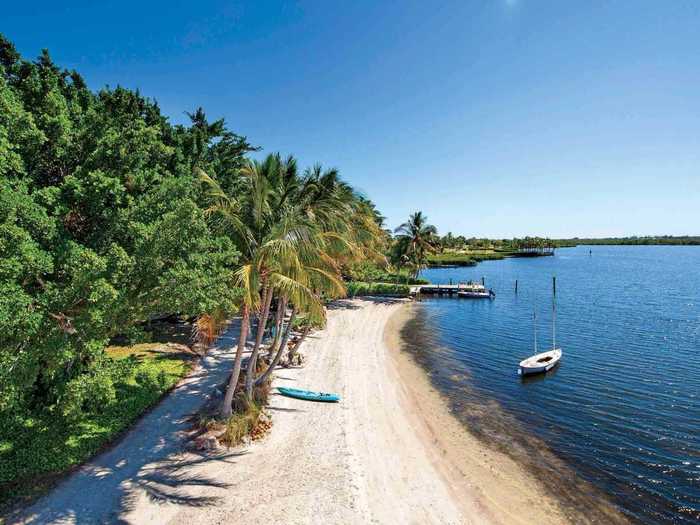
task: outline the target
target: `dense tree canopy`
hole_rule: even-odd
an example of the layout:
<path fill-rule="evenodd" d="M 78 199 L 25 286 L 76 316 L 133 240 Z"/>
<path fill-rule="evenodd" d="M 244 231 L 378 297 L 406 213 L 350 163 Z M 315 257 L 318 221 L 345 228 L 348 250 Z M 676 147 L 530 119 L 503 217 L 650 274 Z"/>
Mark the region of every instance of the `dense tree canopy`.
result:
<path fill-rule="evenodd" d="M 164 313 L 197 319 L 196 332 L 209 336 L 230 313 L 241 310 L 247 329 L 249 317 L 257 320 L 254 352 L 246 376 L 246 396 L 251 397 L 253 383 L 269 375 L 272 365 L 257 378 L 256 358 L 273 303 L 277 336 L 268 351 L 278 361 L 296 314 L 322 321 L 324 300 L 344 293 L 341 268 L 365 259 L 380 259 L 388 237 L 381 227 L 383 218 L 373 204 L 341 179 L 337 171 L 316 166 L 300 173 L 294 158 L 272 154 L 259 161 L 246 156 L 255 149 L 242 137 L 228 130 L 223 120 L 209 121 L 201 107 L 189 114 L 190 125 L 171 125 L 154 101 L 122 87 L 91 92 L 77 72 L 59 69 L 45 50 L 36 61 L 23 60 L 8 41 L 0 36 L 0 251 L 0 410 L 44 410 L 65 418 L 114 400 L 112 368 L 103 352 L 108 341 L 116 335 L 138 334 L 145 321 Z M 238 383 L 244 332 L 222 412 L 230 414 L 232 397 Z M 292 308 L 291 320 L 284 324 L 288 306 Z"/>
<path fill-rule="evenodd" d="M 194 166 L 232 170 L 252 148 L 245 139 L 228 131 L 222 120 L 210 124 L 201 108 L 192 113 L 190 127 L 169 125 L 156 103 L 122 87 L 91 93 L 78 73 L 59 70 L 45 50 L 35 62 L 22 60 L 8 41 L 0 38 L 0 286 L 0 410 L 25 404 L 59 408 L 70 396 L 72 382 L 99 375 L 98 363 L 108 338 L 126 332 L 159 312 L 193 316 L 216 309 L 233 310 L 237 293 L 231 282 L 240 255 L 230 236 L 212 230 L 202 207 L 203 189 L 193 171 Z"/>

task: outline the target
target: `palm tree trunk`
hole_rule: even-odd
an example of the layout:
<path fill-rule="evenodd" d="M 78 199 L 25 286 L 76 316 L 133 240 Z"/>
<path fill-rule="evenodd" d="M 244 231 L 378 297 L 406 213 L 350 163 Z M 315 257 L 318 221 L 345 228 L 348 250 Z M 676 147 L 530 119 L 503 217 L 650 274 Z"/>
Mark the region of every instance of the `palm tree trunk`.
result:
<path fill-rule="evenodd" d="M 234 362 L 234 366 L 231 374 L 229 380 L 223 402 L 220 411 L 221 418 L 227 418 L 231 416 L 232 412 L 232 405 L 233 399 L 240 374 L 241 368 L 242 357 L 246 342 L 248 330 L 249 313 L 249 309 L 248 305 L 244 305 L 240 329 L 239 340 Z"/>
<path fill-rule="evenodd" d="M 303 331 L 301 337 L 289 352 L 288 359 L 290 363 L 297 352 L 299 348 L 310 331 L 312 326 L 306 326 Z"/>
<path fill-rule="evenodd" d="M 252 399 L 253 393 L 254 379 L 257 363 L 257 357 L 264 333 L 270 307 L 273 291 L 274 290 L 265 283 L 262 296 L 262 309 L 257 328 L 257 333 L 255 343 L 249 359 L 246 376 L 245 385 L 245 392 L 249 400 Z"/>
<path fill-rule="evenodd" d="M 286 348 L 290 333 L 291 333 L 292 326 L 296 316 L 296 307 L 293 307 L 290 319 L 286 327 L 283 339 L 271 363 L 268 368 L 255 382 L 255 386 L 262 384 L 268 377 L 279 363 L 285 348 Z"/>
<path fill-rule="evenodd" d="M 268 357 L 271 357 L 275 353 L 281 337 L 281 332 L 282 326 L 286 312 L 287 302 L 286 295 L 279 298 L 277 308 L 275 323 L 275 334 L 274 339 L 269 349 Z"/>

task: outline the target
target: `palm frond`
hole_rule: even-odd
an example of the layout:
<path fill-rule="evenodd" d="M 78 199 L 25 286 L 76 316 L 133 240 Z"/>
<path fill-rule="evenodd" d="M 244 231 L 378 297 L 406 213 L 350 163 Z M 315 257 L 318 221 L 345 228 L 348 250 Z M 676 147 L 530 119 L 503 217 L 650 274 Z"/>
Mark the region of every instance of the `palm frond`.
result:
<path fill-rule="evenodd" d="M 259 290 L 260 288 L 260 276 L 252 264 L 244 264 L 234 274 L 235 283 L 243 289 L 243 297 L 244 303 L 248 305 L 250 309 L 254 310 L 259 306 L 260 300 Z"/>

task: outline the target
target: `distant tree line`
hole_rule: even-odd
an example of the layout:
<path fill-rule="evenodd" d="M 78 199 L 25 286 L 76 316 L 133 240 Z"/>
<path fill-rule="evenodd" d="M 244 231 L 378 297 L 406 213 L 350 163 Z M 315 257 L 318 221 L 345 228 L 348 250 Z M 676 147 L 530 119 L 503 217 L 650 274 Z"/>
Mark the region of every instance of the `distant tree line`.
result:
<path fill-rule="evenodd" d="M 559 246 L 559 242 L 550 238 L 534 237 L 527 236 L 523 238 L 501 239 L 477 238 L 475 237 L 467 238 L 463 235 L 455 236 L 450 232 L 445 235 L 438 238 L 438 247 L 442 251 L 448 250 L 461 251 L 495 250 L 502 251 L 513 251 L 524 248 L 549 248 Z"/>
<path fill-rule="evenodd" d="M 663 236 L 637 236 L 614 238 L 616 237 L 606 238 L 581 238 L 561 239 L 554 241 L 561 245 L 700 245 L 700 236 L 676 236 L 667 235 Z"/>
<path fill-rule="evenodd" d="M 426 215 L 419 211 L 411 215 L 408 221 L 395 230 L 388 254 L 389 261 L 398 269 L 408 268 L 415 279 L 422 268 L 431 265 L 472 265 L 486 259 L 500 259 L 507 256 L 528 255 L 550 255 L 555 248 L 589 245 L 700 245 L 700 236 L 651 236 L 616 238 L 586 238 L 554 239 L 546 237 L 527 236 L 522 238 L 496 239 L 456 236 L 451 231 L 441 237 L 436 227 L 429 224 Z"/>
<path fill-rule="evenodd" d="M 508 239 L 468 238 L 462 235 L 455 236 L 450 232 L 439 238 L 439 250 L 461 250 L 466 251 L 473 250 L 497 250 L 501 251 L 516 250 L 522 248 L 549 247 L 568 247 L 580 245 L 700 245 L 700 236 L 642 236 L 599 238 L 578 238 L 580 237 L 556 239 L 537 237 L 529 237 Z"/>

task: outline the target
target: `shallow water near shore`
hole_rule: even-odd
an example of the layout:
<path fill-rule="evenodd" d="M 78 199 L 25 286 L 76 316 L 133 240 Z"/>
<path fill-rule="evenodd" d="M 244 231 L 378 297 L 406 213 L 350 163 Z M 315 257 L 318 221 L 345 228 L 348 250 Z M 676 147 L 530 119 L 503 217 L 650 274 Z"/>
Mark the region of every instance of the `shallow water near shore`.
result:
<path fill-rule="evenodd" d="M 559 249 L 554 257 L 489 261 L 473 267 L 426 270 L 422 276 L 436 283 L 484 279 L 496 293 L 495 301 L 440 298 L 425 298 L 401 333 L 406 347 L 429 373 L 433 383 L 449 400 L 454 413 L 476 434 L 530 466 L 550 490 L 557 490 L 576 507 L 582 479 L 600 492 L 634 522 L 691 524 L 700 521 L 700 247 L 656 246 L 597 246 Z M 541 350 L 551 346 L 551 276 L 557 276 L 557 343 L 565 352 L 561 365 L 548 375 L 525 380 L 517 375 L 517 363 L 533 351 L 533 309 L 538 313 L 538 343 Z"/>

